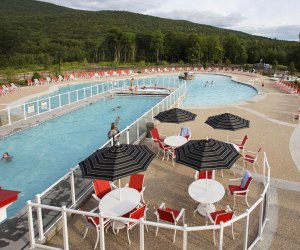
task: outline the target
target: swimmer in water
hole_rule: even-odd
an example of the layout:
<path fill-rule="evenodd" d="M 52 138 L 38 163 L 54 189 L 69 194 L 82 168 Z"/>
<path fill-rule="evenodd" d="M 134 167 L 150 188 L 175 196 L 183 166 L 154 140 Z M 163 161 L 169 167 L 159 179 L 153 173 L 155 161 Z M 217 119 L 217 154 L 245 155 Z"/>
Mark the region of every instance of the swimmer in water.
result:
<path fill-rule="evenodd" d="M 215 81 L 211 81 L 211 84 L 215 83 L 213 82 Z"/>
<path fill-rule="evenodd" d="M 116 106 L 118 107 L 113 108 L 113 111 L 118 110 L 122 107 L 120 106 Z"/>

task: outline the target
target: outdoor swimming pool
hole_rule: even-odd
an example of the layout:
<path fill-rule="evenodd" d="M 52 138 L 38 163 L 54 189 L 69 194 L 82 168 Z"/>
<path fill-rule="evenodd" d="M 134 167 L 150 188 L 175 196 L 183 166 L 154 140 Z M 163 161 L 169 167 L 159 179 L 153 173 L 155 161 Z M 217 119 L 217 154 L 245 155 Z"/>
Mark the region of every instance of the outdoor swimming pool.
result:
<path fill-rule="evenodd" d="M 186 98 L 183 103 L 184 107 L 220 105 L 227 104 L 235 103 L 248 100 L 257 95 L 257 91 L 252 87 L 244 84 L 240 84 L 232 81 L 230 77 L 223 76 L 219 75 L 212 75 L 202 74 L 200 75 L 196 75 L 195 80 L 189 81 L 187 83 L 187 94 Z"/>
<path fill-rule="evenodd" d="M 35 194 L 43 191 L 67 172 L 71 168 L 75 166 L 82 160 L 107 141 L 107 134 L 110 128 L 111 122 L 113 122 L 118 114 L 121 118 L 119 129 L 122 130 L 151 108 L 163 98 L 160 97 L 117 97 L 113 99 L 108 99 L 100 101 L 39 125 L 35 127 L 28 129 L 14 135 L 0 140 L 0 152 L 8 151 L 14 158 L 10 161 L 0 160 L 0 185 L 8 189 L 17 190 L 22 191 L 17 202 L 8 208 L 8 216 L 12 216 L 20 209 L 24 207 L 26 201 L 33 198 Z"/>

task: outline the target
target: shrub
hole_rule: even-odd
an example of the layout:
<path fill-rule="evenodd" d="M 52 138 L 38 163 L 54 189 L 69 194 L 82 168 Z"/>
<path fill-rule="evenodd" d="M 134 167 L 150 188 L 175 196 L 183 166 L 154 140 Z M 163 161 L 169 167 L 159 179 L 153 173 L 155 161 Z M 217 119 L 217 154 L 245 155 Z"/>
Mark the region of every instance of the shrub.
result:
<path fill-rule="evenodd" d="M 34 72 L 31 78 L 33 82 L 34 79 L 38 79 L 42 77 L 41 76 L 38 72 Z"/>

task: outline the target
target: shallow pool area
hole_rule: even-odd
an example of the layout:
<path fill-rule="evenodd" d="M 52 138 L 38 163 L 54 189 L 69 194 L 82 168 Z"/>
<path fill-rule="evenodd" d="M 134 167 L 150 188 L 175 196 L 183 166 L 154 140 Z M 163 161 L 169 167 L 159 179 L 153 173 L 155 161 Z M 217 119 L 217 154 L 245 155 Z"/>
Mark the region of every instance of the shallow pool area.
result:
<path fill-rule="evenodd" d="M 230 104 L 248 100 L 257 95 L 257 90 L 252 87 L 245 84 L 239 83 L 232 81 L 230 77 L 218 75 L 196 74 L 195 80 L 187 81 L 187 95 L 183 103 L 183 107 L 196 107 L 218 105 Z"/>
<path fill-rule="evenodd" d="M 160 101 L 163 97 L 143 97 L 135 96 L 133 97 L 125 96 L 102 100 L 41 124 L 0 140 L 0 152 L 4 152 L 8 151 L 13 156 L 12 161 L 0 160 L 0 184 L 7 189 L 17 190 L 22 192 L 16 202 L 8 208 L 8 216 L 12 216 L 20 209 L 24 207 L 26 201 L 33 198 L 35 194 L 40 193 L 56 181 L 68 171 L 106 142 L 108 138 L 107 135 L 111 125 L 115 120 L 116 116 L 120 115 L 121 119 L 119 126 L 120 131 L 133 122 Z"/>

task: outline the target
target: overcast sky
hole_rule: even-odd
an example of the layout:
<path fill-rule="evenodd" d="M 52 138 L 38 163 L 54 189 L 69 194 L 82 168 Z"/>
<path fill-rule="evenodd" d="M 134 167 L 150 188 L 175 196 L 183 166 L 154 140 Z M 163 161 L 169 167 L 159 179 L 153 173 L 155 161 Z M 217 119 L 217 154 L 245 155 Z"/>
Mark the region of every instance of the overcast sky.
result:
<path fill-rule="evenodd" d="M 141 0 L 42 0 L 44 1 L 76 9 L 90 10 L 94 11 L 103 10 L 122 10 L 173 19 L 188 20 L 197 23 L 210 25 L 230 29 L 243 31 L 251 34 L 260 35 L 273 38 L 288 40 L 298 40 L 300 29 L 300 0 L 207 0 L 166 0 L 162 1 L 154 0 L 149 1 Z"/>

